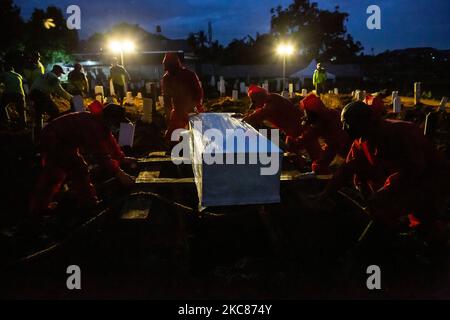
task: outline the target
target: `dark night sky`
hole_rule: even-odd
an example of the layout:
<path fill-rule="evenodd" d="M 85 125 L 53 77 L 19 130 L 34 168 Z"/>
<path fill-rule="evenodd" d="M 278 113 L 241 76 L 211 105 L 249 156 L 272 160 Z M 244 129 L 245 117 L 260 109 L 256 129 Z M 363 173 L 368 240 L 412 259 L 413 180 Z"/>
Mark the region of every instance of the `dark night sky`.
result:
<path fill-rule="evenodd" d="M 167 0 L 110 0 L 106 1 L 90 0 L 14 0 L 22 9 L 22 14 L 28 19 L 34 7 L 44 8 L 49 5 L 54 4 L 65 12 L 68 5 L 75 4 L 80 5 L 82 16 L 82 27 L 80 34 L 82 38 L 86 38 L 96 31 L 103 31 L 116 23 L 124 21 L 139 25 L 154 33 L 156 25 L 161 25 L 163 34 L 171 38 L 186 38 L 189 32 L 195 32 L 201 29 L 207 30 L 208 20 L 213 24 L 213 37 L 225 45 L 234 38 L 240 39 L 248 35 L 255 36 L 256 32 L 264 33 L 269 31 L 270 23 L 270 9 L 278 5 L 287 6 L 293 0 Z M 450 0 L 316 0 L 320 8 L 332 10 L 338 4 L 341 10 L 349 13 L 348 30 L 356 40 L 361 41 L 368 54 L 373 47 L 376 53 L 389 49 L 430 46 L 441 49 L 450 49 Z M 367 17 L 366 8 L 373 4 L 379 5 L 381 9 L 382 30 L 368 30 L 366 26 Z"/>

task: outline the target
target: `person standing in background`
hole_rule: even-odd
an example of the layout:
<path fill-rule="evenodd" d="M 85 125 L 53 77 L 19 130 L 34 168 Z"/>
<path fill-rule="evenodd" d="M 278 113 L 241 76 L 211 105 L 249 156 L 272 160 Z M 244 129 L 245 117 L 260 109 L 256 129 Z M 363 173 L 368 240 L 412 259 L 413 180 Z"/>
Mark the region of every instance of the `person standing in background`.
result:
<path fill-rule="evenodd" d="M 4 84 L 4 89 L 3 93 L 1 97 L 0 103 L 1 121 L 7 121 L 8 119 L 7 111 L 6 109 L 7 105 L 11 103 L 14 104 L 19 115 L 19 123 L 20 129 L 25 129 L 26 125 L 25 104 L 25 95 L 23 87 L 23 80 L 21 75 L 15 72 L 13 66 L 8 63 L 5 67 L 5 71 L 0 76 L 0 82 Z"/>
<path fill-rule="evenodd" d="M 316 93 L 320 98 L 320 94 L 325 93 L 326 87 L 327 75 L 325 70 L 322 66 L 321 63 L 318 63 L 313 75 L 313 84 L 315 87 Z"/>
<path fill-rule="evenodd" d="M 178 56 L 176 52 L 169 52 L 165 54 L 163 62 L 165 73 L 161 82 L 161 89 L 164 100 L 164 105 L 167 125 L 168 127 L 165 135 L 167 143 L 171 144 L 171 136 L 173 131 L 180 128 L 184 128 L 188 125 L 189 119 L 189 113 L 196 112 L 204 112 L 203 105 L 203 90 L 198 77 L 195 72 L 189 70 L 182 66 Z"/>
<path fill-rule="evenodd" d="M 35 51 L 28 55 L 23 72 L 24 74 L 24 78 L 30 89 L 34 82 L 37 78 L 45 73 L 45 69 L 43 65 L 40 60 L 41 57 L 39 52 Z"/>
<path fill-rule="evenodd" d="M 112 83 L 114 87 L 114 91 L 118 100 L 121 106 L 123 103 L 123 98 L 124 98 L 126 94 L 125 90 L 126 84 L 127 83 L 131 80 L 131 78 L 129 74 L 124 67 L 118 64 L 118 62 L 117 58 L 114 58 L 110 69 L 110 73 L 109 80 L 112 80 Z"/>
<path fill-rule="evenodd" d="M 87 78 L 82 69 L 82 68 L 81 64 L 77 63 L 74 66 L 74 70 L 71 71 L 68 75 L 68 79 L 69 83 L 68 88 L 68 92 L 74 95 L 81 95 L 83 96 L 88 93 L 88 83 Z"/>

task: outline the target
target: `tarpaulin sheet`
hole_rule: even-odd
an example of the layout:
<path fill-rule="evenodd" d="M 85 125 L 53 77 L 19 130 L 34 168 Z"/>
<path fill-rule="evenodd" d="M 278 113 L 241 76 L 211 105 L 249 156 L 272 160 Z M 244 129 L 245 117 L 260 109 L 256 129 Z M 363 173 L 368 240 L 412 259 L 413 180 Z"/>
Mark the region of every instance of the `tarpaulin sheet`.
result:
<path fill-rule="evenodd" d="M 190 144 L 190 155 L 199 199 L 201 207 L 232 205 L 280 203 L 280 180 L 282 151 L 273 143 L 249 125 L 237 119 L 226 113 L 202 113 L 190 116 L 190 128 L 189 132 Z M 211 163 L 213 158 L 215 163 Z"/>

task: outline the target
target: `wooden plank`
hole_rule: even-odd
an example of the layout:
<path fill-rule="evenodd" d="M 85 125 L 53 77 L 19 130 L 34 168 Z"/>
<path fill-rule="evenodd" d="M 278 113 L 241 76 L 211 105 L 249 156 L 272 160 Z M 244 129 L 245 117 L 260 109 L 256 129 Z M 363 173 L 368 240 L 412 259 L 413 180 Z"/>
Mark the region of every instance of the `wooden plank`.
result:
<path fill-rule="evenodd" d="M 281 182 L 296 181 L 314 179 L 315 177 L 315 175 L 311 172 L 307 173 L 303 173 L 297 170 L 291 170 L 289 171 L 284 171 L 281 173 L 280 180 Z"/>
<path fill-rule="evenodd" d="M 284 152 L 283 154 L 283 158 L 294 158 L 299 157 L 299 155 L 295 153 L 289 152 Z"/>
<path fill-rule="evenodd" d="M 143 183 L 139 181 L 143 181 L 155 179 L 159 178 L 160 172 L 161 171 L 141 171 L 136 179 L 136 183 Z"/>
<path fill-rule="evenodd" d="M 157 151 L 149 153 L 149 157 L 166 157 L 166 151 Z"/>
<path fill-rule="evenodd" d="M 152 202 L 152 198 L 137 197 L 139 198 L 133 198 L 127 201 L 121 211 L 121 220 L 144 220 L 148 218 L 150 209 Z"/>
<path fill-rule="evenodd" d="M 194 177 L 182 178 L 163 178 L 159 177 L 159 172 L 151 171 L 142 171 L 139 175 L 136 180 L 136 184 L 145 185 L 162 185 L 191 184 L 195 183 Z M 281 182 L 297 181 L 304 180 L 313 179 L 315 178 L 314 174 L 308 173 L 302 173 L 296 170 L 290 171 L 283 171 L 280 178 Z"/>
<path fill-rule="evenodd" d="M 138 164 L 147 164 L 160 163 L 178 161 L 186 161 L 190 160 L 187 158 L 175 157 L 177 158 L 165 157 L 155 157 L 153 158 L 142 158 L 138 160 Z"/>
<path fill-rule="evenodd" d="M 147 175 L 143 174 L 144 172 L 139 174 L 138 178 L 136 180 L 136 184 L 143 185 L 187 185 L 194 184 L 195 182 L 193 177 L 189 178 L 156 178 L 148 177 Z"/>

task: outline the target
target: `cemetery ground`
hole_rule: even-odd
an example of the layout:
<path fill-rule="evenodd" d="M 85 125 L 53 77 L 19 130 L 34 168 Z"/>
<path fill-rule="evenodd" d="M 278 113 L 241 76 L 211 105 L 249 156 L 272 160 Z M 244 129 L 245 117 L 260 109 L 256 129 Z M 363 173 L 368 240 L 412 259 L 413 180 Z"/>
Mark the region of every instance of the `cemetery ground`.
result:
<path fill-rule="evenodd" d="M 212 208 L 200 215 L 196 214 L 197 194 L 194 185 L 170 186 L 147 190 L 124 190 L 109 176 L 92 174 L 103 202 L 95 213 L 76 212 L 70 193 L 66 189 L 59 197 L 58 215 L 64 218 L 64 223 L 39 235 L 17 234 L 14 229 L 26 216 L 28 199 L 39 169 L 38 159 L 29 134 L 17 133 L 1 133 L 3 198 L 0 204 L 0 297 L 14 299 L 217 299 L 304 299 L 325 298 L 348 299 L 417 299 L 442 299 L 450 297 L 449 247 L 432 252 L 417 237 L 404 234 L 385 234 L 374 224 L 362 242 L 357 240 L 370 221 L 349 198 L 337 195 L 325 203 L 317 203 L 307 196 L 321 191 L 324 183 L 314 180 L 301 181 L 281 187 L 281 203 L 267 206 L 240 206 Z M 142 112 L 141 101 L 135 106 L 127 106 L 128 116 L 136 125 L 134 146 L 124 150 L 128 156 L 153 158 L 162 157 L 158 152 L 165 149 L 163 138 L 164 122 L 159 105 L 150 124 L 138 121 Z M 405 109 L 395 118 L 415 120 L 422 126 L 427 108 L 435 108 L 440 102 L 423 100 L 423 107 L 413 107 L 413 101 L 402 97 Z M 206 102 L 209 111 L 246 113 L 248 106 L 247 97 L 237 102 L 223 98 Z M 171 178 L 193 177 L 190 166 L 176 166 L 168 161 L 161 163 L 158 169 L 160 176 Z M 68 290 L 66 286 L 68 265 L 78 265 L 81 270 L 81 290 Z M 366 285 L 369 265 L 378 265 L 381 270 L 381 290 L 369 290 Z M 323 99 L 327 106 L 341 108 L 352 99 L 349 95 L 328 94 Z M 125 219 L 126 203 L 131 203 L 136 216 L 143 214 L 145 218 Z M 283 164 L 283 170 L 293 169 L 288 158 Z M 440 129 L 449 131 L 448 116 Z M 344 192 L 361 201 L 349 187 Z M 137 175 L 141 169 L 127 170 Z"/>

